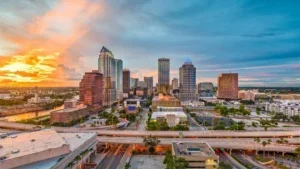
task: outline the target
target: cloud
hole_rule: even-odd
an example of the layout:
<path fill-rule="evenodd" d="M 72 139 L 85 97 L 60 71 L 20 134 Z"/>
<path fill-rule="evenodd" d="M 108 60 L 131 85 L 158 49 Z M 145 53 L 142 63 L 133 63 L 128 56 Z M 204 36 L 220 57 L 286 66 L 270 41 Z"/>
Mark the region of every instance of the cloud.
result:
<path fill-rule="evenodd" d="M 257 2 L 248 0 L 239 2 L 234 0 L 222 1 L 192 1 L 175 3 L 169 0 L 135 1 L 124 0 L 120 1 L 109 0 L 95 1 L 76 0 L 72 1 L 66 0 L 60 1 L 46 0 L 42 2 L 38 1 L 22 1 L 12 0 L 0 4 L 0 43 L 1 49 L 0 68 L 10 63 L 14 56 L 23 56 L 36 49 L 43 49 L 49 53 L 43 55 L 59 53 L 57 57 L 43 62 L 42 66 L 46 66 L 56 69 L 44 77 L 44 83 L 51 84 L 55 81 L 65 85 L 78 85 L 75 80 L 86 71 L 90 71 L 96 68 L 100 48 L 104 45 L 113 52 L 115 57 L 123 60 L 124 66 L 132 70 L 132 76 L 141 78 L 145 76 L 153 76 L 156 83 L 157 79 L 157 59 L 161 57 L 167 57 L 171 59 L 171 79 L 178 76 L 178 69 L 188 56 L 197 69 L 197 82 L 209 80 L 215 81 L 218 73 L 233 71 L 237 72 L 246 79 L 257 79 L 250 81 L 240 81 L 244 85 L 276 85 L 286 77 L 292 78 L 288 85 L 299 86 L 297 80 L 292 84 L 293 79 L 299 78 L 299 59 L 300 55 L 299 48 L 300 28 L 299 15 L 299 3 L 291 2 L 284 5 L 280 2 Z M 26 65 L 36 65 L 40 60 L 34 56 L 21 62 Z M 30 74 L 15 72 L 14 77 L 10 75 L 5 78 L 29 78 Z M 31 79 L 37 80 L 36 76 Z"/>
<path fill-rule="evenodd" d="M 196 70 L 199 72 L 205 72 L 218 71 L 216 72 L 227 71 L 227 72 L 230 71 L 247 70 L 249 70 L 263 69 L 276 68 L 285 68 L 296 67 L 300 66 L 299 64 L 283 64 L 279 65 L 272 65 L 260 66 L 246 67 L 236 68 L 220 69 L 210 69 Z"/>

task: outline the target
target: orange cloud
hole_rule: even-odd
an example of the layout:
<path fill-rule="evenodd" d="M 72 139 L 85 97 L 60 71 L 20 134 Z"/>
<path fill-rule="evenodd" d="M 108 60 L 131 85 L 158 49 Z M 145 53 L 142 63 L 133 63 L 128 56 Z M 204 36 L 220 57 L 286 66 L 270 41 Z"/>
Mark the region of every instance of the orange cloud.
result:
<path fill-rule="evenodd" d="M 26 29 L 22 29 L 14 32 L 9 29 L 2 29 L 7 31 L 3 33 L 4 40 L 18 46 L 20 50 L 15 52 L 15 54 L 11 56 L 5 56 L 0 58 L 0 83 L 3 87 L 7 84 L 16 85 L 37 85 L 42 86 L 55 84 L 60 83 L 58 86 L 65 85 L 77 85 L 78 82 L 68 81 L 74 75 L 79 76 L 77 71 L 82 65 L 78 57 L 78 52 L 72 52 L 70 49 L 71 45 L 80 40 L 90 29 L 90 24 L 93 20 L 104 8 L 100 5 L 94 2 L 79 0 L 62 0 L 53 9 L 47 12 L 42 16 L 35 17 L 32 22 L 25 26 Z M 61 64 L 66 65 L 62 68 Z M 62 79 L 66 77 L 68 79 Z"/>

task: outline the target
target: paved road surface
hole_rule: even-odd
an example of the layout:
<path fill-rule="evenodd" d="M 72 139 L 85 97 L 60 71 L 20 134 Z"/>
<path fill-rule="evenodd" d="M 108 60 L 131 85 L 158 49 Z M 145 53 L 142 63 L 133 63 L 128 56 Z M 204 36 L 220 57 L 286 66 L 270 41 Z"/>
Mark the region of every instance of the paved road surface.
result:
<path fill-rule="evenodd" d="M 189 138 L 182 138 L 184 139 L 176 138 L 159 138 L 162 144 L 168 145 L 175 141 L 180 141 L 207 142 L 211 147 L 218 148 L 224 148 L 242 150 L 253 150 L 266 151 L 287 152 L 294 152 L 294 151 L 297 146 L 292 145 L 288 145 L 270 144 L 265 147 L 264 148 L 261 144 L 257 143 L 252 139 L 229 139 L 211 138 L 201 139 L 193 138 L 195 139 Z M 98 136 L 98 141 L 101 142 L 109 143 L 126 144 L 132 144 L 134 143 L 139 144 L 143 143 L 143 138 L 141 137 L 112 137 Z"/>
<path fill-rule="evenodd" d="M 118 167 L 119 163 L 121 160 L 125 152 L 129 145 L 119 144 L 119 145 L 112 147 L 109 151 L 105 157 L 100 163 L 97 167 L 97 169 L 116 169 Z"/>
<path fill-rule="evenodd" d="M 223 162 L 232 166 L 233 168 L 234 169 L 241 169 L 233 162 L 221 151 L 220 151 L 216 154 L 219 155 L 219 161 L 222 162 Z"/>

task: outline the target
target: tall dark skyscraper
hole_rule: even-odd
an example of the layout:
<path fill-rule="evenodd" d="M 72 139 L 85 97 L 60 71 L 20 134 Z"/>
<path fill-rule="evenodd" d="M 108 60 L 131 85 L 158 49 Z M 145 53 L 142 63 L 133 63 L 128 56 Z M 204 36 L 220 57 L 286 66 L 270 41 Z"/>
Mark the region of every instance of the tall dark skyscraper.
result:
<path fill-rule="evenodd" d="M 179 87 L 180 91 L 179 95 L 179 99 L 182 101 L 198 100 L 198 96 L 196 93 L 196 69 L 192 63 L 189 59 L 186 59 L 185 63 L 180 67 L 179 72 Z"/>
<path fill-rule="evenodd" d="M 130 88 L 130 70 L 128 69 L 124 69 L 123 72 L 123 93 L 128 94 L 129 94 Z"/>
<path fill-rule="evenodd" d="M 158 93 L 169 94 L 170 92 L 170 59 L 166 58 L 161 58 L 159 59 L 158 60 L 158 80 L 157 91 Z"/>
<path fill-rule="evenodd" d="M 159 59 L 158 60 L 158 85 L 169 85 L 170 81 L 170 60 L 167 58 L 161 58 Z"/>
<path fill-rule="evenodd" d="M 152 94 L 153 92 L 153 77 L 144 77 L 144 82 L 146 83 L 148 90 L 148 95 Z"/>

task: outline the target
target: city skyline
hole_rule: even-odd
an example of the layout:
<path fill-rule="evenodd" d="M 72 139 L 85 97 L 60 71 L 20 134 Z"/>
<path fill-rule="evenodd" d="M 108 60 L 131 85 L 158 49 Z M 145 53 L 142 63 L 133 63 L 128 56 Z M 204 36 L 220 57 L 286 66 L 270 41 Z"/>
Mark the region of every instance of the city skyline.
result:
<path fill-rule="evenodd" d="M 162 6 L 160 1 L 143 2 L 139 1 L 118 3 L 114 1 L 74 1 L 70 3 L 66 1 L 17 1 L 8 1 L 0 7 L 1 14 L 0 23 L 1 35 L 0 44 L 0 77 L 1 87 L 46 86 L 77 86 L 84 73 L 97 69 L 97 60 L 102 46 L 106 46 L 113 52 L 115 57 L 123 60 L 123 66 L 130 69 L 132 77 L 142 79 L 146 76 L 153 76 L 154 85 L 157 83 L 157 58 L 170 58 L 170 80 L 179 77 L 178 69 L 186 58 L 190 58 L 197 70 L 197 82 L 212 82 L 215 86 L 219 73 L 239 72 L 239 86 L 294 87 L 300 87 L 300 69 L 299 32 L 298 28 L 300 24 L 297 18 L 298 14 L 299 3 L 292 1 L 281 6 L 281 1 L 272 2 L 234 1 L 223 2 L 203 1 L 190 1 L 189 3 L 169 5 L 173 3 L 166 0 Z M 155 7 L 157 12 L 152 11 Z"/>

